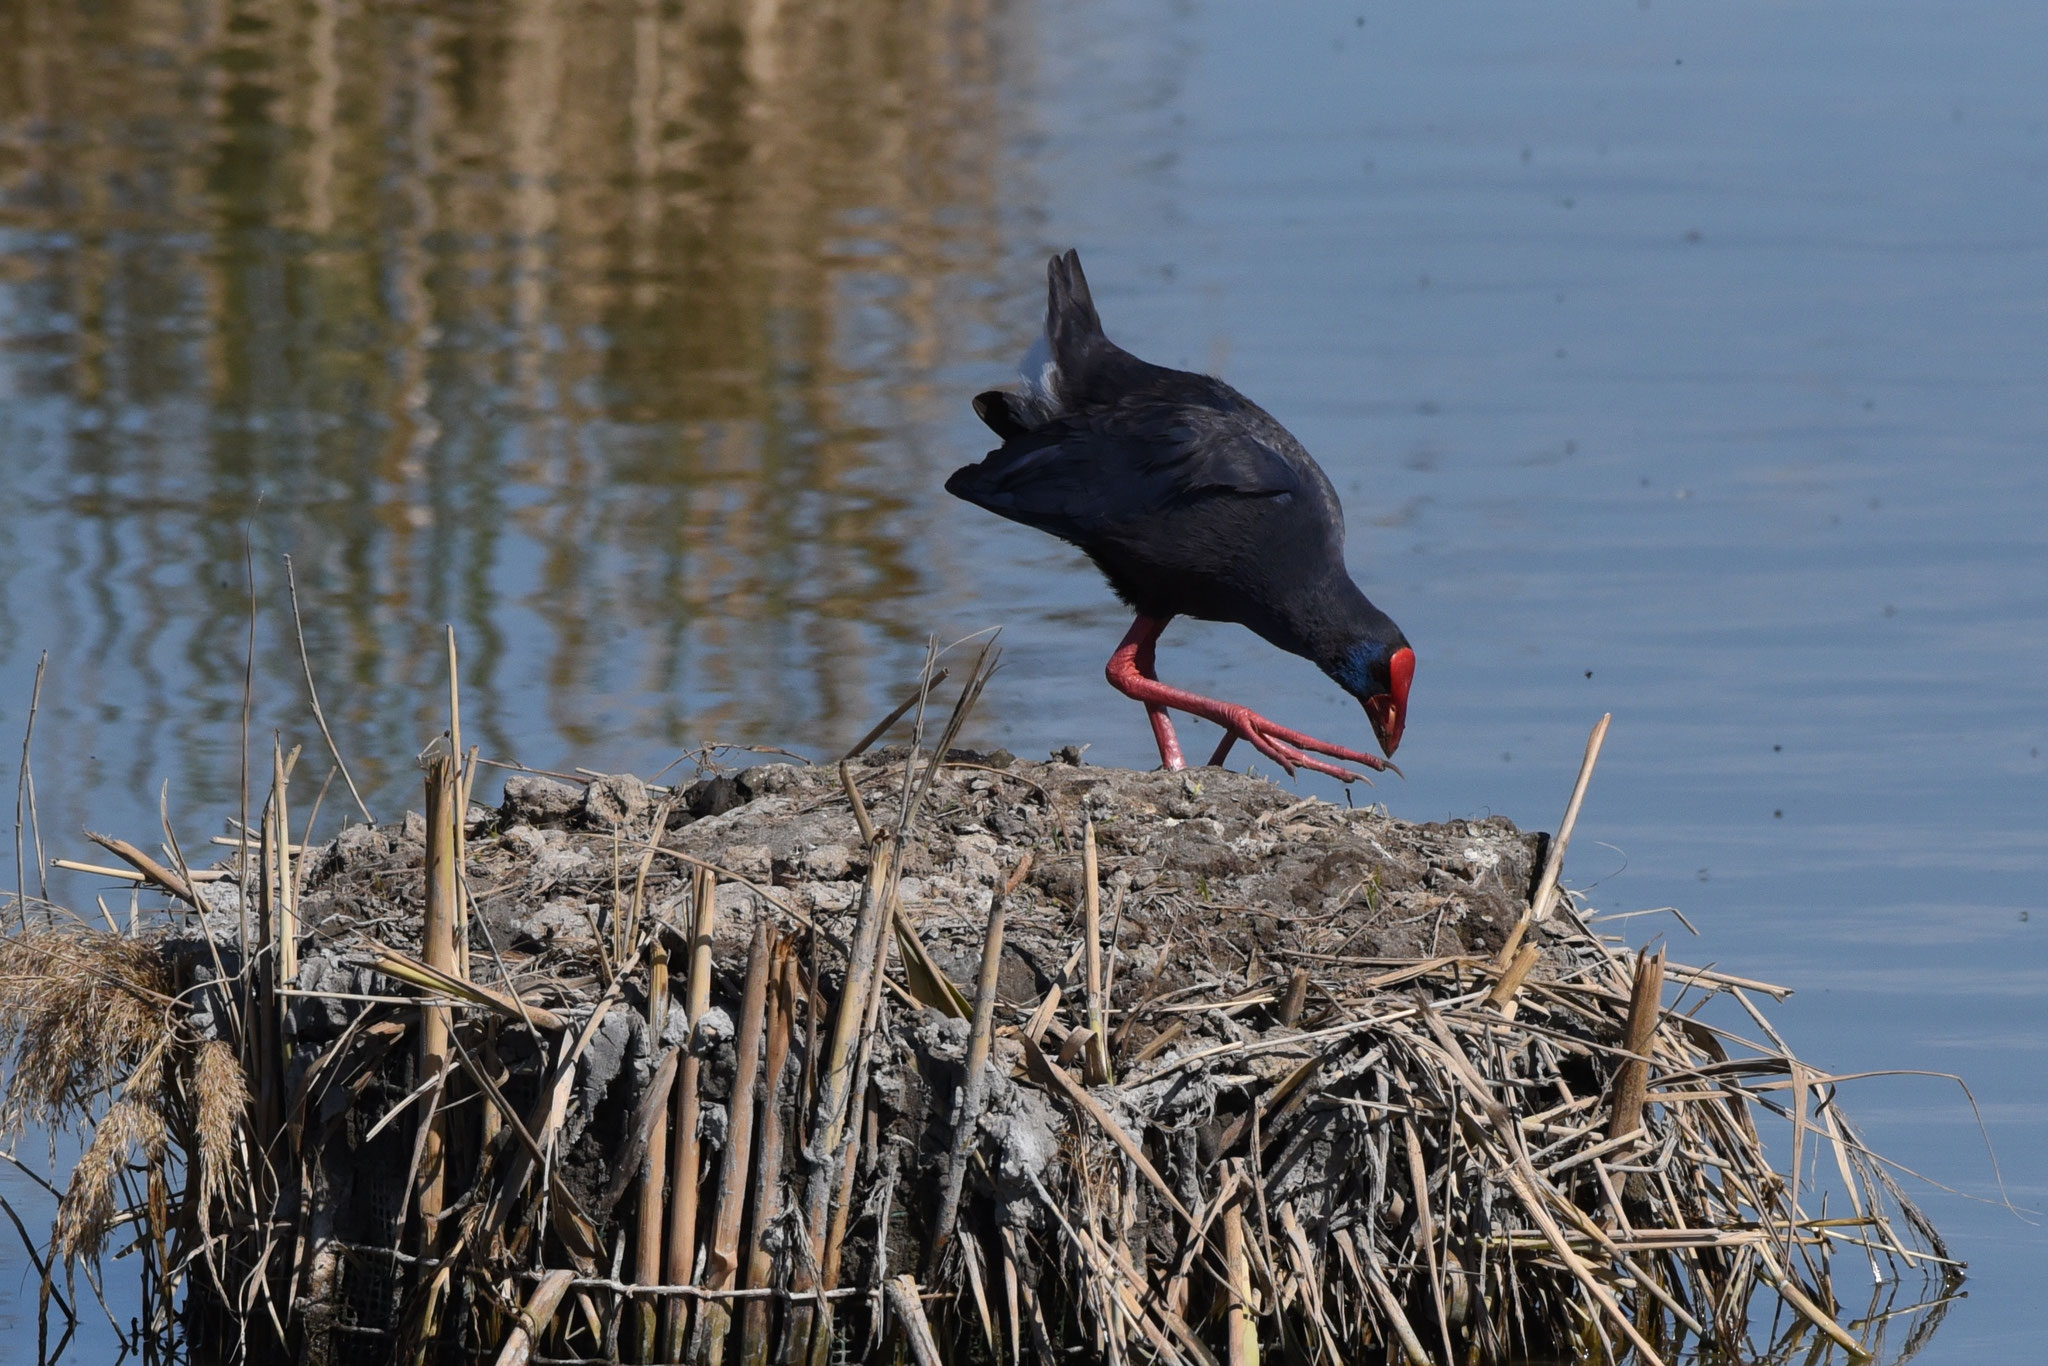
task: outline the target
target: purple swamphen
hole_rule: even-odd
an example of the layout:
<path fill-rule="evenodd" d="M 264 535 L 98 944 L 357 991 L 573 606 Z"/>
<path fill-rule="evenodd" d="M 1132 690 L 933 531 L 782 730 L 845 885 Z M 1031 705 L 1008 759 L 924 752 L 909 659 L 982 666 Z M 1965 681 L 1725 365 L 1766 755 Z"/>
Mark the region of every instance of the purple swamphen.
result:
<path fill-rule="evenodd" d="M 1045 334 L 1025 360 L 1024 390 L 982 392 L 973 406 L 1003 445 L 949 477 L 947 491 L 994 513 L 1065 539 L 1089 555 L 1137 618 L 1106 667 L 1110 684 L 1146 706 L 1165 768 L 1186 767 L 1168 712 L 1173 708 L 1220 724 L 1226 734 L 1210 762 L 1219 764 L 1239 737 L 1291 773 L 1303 766 L 1349 781 L 1363 776 L 1313 756 L 1308 751 L 1378 770 L 1393 767 L 1385 760 L 1281 726 L 1246 707 L 1198 695 L 1160 682 L 1154 669 L 1155 643 L 1172 618 L 1183 615 L 1244 625 L 1272 644 L 1311 661 L 1361 702 L 1383 752 L 1391 757 L 1402 737 L 1415 656 L 1399 627 L 1359 591 L 1343 561 L 1344 526 L 1339 501 L 1324 471 L 1275 419 L 1219 379 L 1149 364 L 1116 347 L 1105 335 L 1075 251 L 1051 259 Z"/>

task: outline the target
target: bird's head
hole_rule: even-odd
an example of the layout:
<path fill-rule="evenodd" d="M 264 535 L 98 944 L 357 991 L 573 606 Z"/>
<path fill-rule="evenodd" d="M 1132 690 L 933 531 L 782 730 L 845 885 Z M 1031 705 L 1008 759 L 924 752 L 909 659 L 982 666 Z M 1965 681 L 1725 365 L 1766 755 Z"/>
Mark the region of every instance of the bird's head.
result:
<path fill-rule="evenodd" d="M 1360 701 L 1384 753 L 1391 759 L 1402 738 L 1415 662 L 1414 651 L 1398 633 L 1391 640 L 1367 641 L 1356 645 L 1332 673 L 1336 680 Z"/>

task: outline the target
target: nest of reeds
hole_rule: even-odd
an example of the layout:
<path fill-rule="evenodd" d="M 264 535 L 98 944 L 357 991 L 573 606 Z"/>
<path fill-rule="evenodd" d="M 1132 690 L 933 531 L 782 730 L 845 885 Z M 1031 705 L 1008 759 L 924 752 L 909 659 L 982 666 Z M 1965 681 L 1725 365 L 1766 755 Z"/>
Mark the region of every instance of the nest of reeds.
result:
<path fill-rule="evenodd" d="M 1869 1354 L 1892 1316 L 1852 1317 L 1834 1294 L 1836 1252 L 1938 1276 L 1953 1271 L 1936 1233 L 1848 1125 L 1831 1078 L 1792 1057 L 1757 1003 L 1780 989 L 1623 950 L 1555 882 L 1563 847 L 1497 820 L 1416 826 L 1221 771 L 1142 774 L 951 748 L 983 675 L 975 673 L 943 737 L 829 766 L 770 764 L 663 788 L 626 777 L 514 775 L 498 809 L 471 804 L 476 758 L 431 760 L 423 815 L 298 849 L 277 788 L 261 831 L 212 874 L 121 856 L 196 912 L 157 940 L 34 931 L 6 945 L 20 1114 L 44 1122 L 94 1108 L 151 1187 L 92 1207 L 92 1228 L 127 1217 L 195 1343 L 258 1360 L 614 1361 L 1051 1360 L 1504 1362 L 1594 1354 L 1657 1363 L 1697 1349 L 1743 1360 L 1807 1340 Z M 1825 1193 L 1798 1177 L 1824 1149 L 1832 1169 Z M 109 1123 L 127 1104 L 152 1108 L 157 1128 Z M 32 988 L 34 955 L 69 966 Z"/>

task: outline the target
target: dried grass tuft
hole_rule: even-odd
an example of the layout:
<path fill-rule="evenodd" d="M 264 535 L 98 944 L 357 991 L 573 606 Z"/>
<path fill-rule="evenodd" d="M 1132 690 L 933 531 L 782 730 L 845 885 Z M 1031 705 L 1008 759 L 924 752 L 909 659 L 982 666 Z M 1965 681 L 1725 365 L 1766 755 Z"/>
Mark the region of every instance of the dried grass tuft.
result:
<path fill-rule="evenodd" d="M 30 929 L 0 941 L 0 1053 L 11 1055 L 12 1063 L 4 1104 L 0 1104 L 0 1132 L 17 1133 L 32 1127 L 61 1127 L 87 1115 L 96 1100 L 124 1082 L 126 1098 L 144 1106 L 160 1101 L 163 1085 L 162 1050 L 170 1032 L 174 986 L 159 944 L 88 929 Z"/>
<path fill-rule="evenodd" d="M 227 1190 L 226 1180 L 235 1156 L 237 1129 L 248 1112 L 252 1099 L 243 1068 L 232 1045 L 215 1039 L 199 1046 L 192 1067 L 191 1086 L 203 1200 L 209 1204 Z"/>
<path fill-rule="evenodd" d="M 60 1201 L 53 1236 L 54 1251 L 64 1259 L 97 1257 L 119 1213 L 116 1202 L 117 1184 L 132 1155 L 139 1152 L 144 1162 L 154 1167 L 163 1161 L 170 1137 L 161 1112 L 149 1104 L 129 1096 L 114 1103 L 96 1127 L 93 1139 L 75 1166 L 68 1189 Z"/>

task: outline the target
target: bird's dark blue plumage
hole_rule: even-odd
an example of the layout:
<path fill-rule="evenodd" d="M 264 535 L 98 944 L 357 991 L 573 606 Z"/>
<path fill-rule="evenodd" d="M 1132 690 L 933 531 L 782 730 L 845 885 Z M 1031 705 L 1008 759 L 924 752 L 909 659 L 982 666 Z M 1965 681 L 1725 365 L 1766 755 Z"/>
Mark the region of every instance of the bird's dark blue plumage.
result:
<path fill-rule="evenodd" d="M 990 391 L 975 398 L 975 410 L 1004 443 L 980 462 L 960 468 L 947 480 L 948 491 L 991 512 L 1060 537 L 1089 554 L 1125 603 L 1160 626 L 1177 614 L 1243 624 L 1280 648 L 1310 659 L 1366 704 L 1388 753 L 1398 741 L 1406 700 L 1406 675 L 1394 658 L 1409 647 L 1398 627 L 1357 588 L 1344 563 L 1344 525 L 1338 497 L 1321 468 L 1279 422 L 1220 379 L 1149 364 L 1114 345 L 1104 331 L 1075 252 L 1051 261 L 1045 337 L 1026 362 L 1024 392 Z M 1396 695 L 1390 735 L 1371 699 Z"/>

